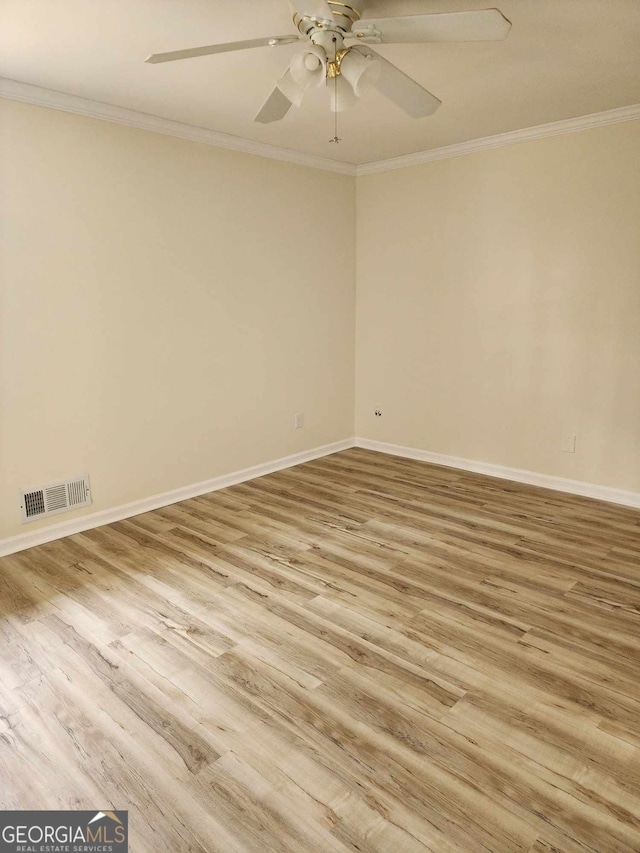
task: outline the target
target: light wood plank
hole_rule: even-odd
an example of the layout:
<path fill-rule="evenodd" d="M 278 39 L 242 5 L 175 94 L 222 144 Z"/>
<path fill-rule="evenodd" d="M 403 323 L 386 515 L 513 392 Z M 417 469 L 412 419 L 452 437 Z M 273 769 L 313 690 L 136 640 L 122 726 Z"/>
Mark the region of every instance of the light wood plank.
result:
<path fill-rule="evenodd" d="M 640 849 L 640 512 L 424 463 L 354 449 L 0 559 L 0 808 L 129 808 L 132 851 L 247 851 L 493 853 L 635 853 Z"/>

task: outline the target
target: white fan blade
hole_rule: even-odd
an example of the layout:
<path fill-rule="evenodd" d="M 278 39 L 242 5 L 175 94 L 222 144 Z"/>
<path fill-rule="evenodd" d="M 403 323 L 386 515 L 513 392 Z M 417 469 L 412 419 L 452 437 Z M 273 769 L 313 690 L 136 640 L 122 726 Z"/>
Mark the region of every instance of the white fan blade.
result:
<path fill-rule="evenodd" d="M 334 15 L 328 3 L 324 0 L 290 0 L 290 5 L 295 12 L 301 17 L 309 17 L 334 22 Z"/>
<path fill-rule="evenodd" d="M 265 123 L 264 124 L 282 120 L 291 107 L 292 103 L 277 85 L 272 91 L 254 118 L 254 122 Z"/>
<path fill-rule="evenodd" d="M 394 65 L 386 60 L 379 54 L 368 47 L 358 49 L 364 56 L 373 55 L 380 66 L 380 74 L 374 86 L 383 95 L 414 118 L 421 118 L 432 114 L 441 106 L 441 101 Z"/>
<path fill-rule="evenodd" d="M 511 29 L 511 24 L 497 8 L 477 11 L 427 14 L 414 16 L 367 19 L 355 23 L 352 28 L 352 34 L 375 43 L 417 43 L 440 42 L 491 41 L 504 40 Z"/>
<path fill-rule="evenodd" d="M 290 35 L 279 36 L 205 46 L 163 53 L 153 54 L 146 58 L 145 62 L 153 64 L 166 62 L 246 49 L 268 46 L 276 46 L 298 42 L 298 36 Z"/>

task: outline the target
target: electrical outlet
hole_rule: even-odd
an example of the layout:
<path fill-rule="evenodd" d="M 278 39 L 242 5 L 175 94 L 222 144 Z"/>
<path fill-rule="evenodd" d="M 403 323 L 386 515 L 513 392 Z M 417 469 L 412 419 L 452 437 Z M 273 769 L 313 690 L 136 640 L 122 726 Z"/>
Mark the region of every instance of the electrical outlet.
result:
<path fill-rule="evenodd" d="M 294 428 L 297 429 L 303 428 L 304 424 L 304 417 L 303 413 L 297 413 L 294 417 Z"/>
<path fill-rule="evenodd" d="M 561 451 L 567 453 L 575 453 L 576 447 L 576 434 L 563 433 L 561 440 Z"/>

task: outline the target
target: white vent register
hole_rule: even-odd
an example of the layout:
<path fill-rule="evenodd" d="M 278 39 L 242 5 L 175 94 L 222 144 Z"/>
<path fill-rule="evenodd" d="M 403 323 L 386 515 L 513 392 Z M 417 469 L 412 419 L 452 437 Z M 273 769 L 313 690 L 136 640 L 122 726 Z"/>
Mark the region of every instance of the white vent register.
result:
<path fill-rule="evenodd" d="M 88 474 L 79 477 L 33 489 L 21 490 L 20 495 L 21 521 L 24 523 L 48 516 L 65 512 L 92 504 Z"/>

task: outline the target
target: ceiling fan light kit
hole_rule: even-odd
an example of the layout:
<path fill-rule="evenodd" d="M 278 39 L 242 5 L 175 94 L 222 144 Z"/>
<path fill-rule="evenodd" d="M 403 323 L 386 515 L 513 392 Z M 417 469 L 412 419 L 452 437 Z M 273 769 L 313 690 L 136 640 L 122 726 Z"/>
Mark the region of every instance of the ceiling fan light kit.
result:
<path fill-rule="evenodd" d="M 289 69 L 292 77 L 296 84 L 304 90 L 309 87 L 314 88 L 320 87 L 324 85 L 327 77 L 327 58 L 325 52 L 320 48 L 315 45 L 311 45 L 306 50 L 298 53 L 294 56 L 290 64 Z"/>
<path fill-rule="evenodd" d="M 353 108 L 357 104 L 358 99 L 353 89 L 344 78 L 340 76 L 330 83 L 329 92 L 330 111 L 337 114 Z"/>
<path fill-rule="evenodd" d="M 361 20 L 366 0 L 350 0 L 349 4 L 333 0 L 290 0 L 294 23 L 299 35 L 285 35 L 199 47 L 151 55 L 145 61 L 155 64 L 265 46 L 276 47 L 302 41 L 307 42 L 302 50 L 295 55 L 253 120 L 266 124 L 284 119 L 291 106 L 300 106 L 306 90 L 328 85 L 331 110 L 336 113 L 355 106 L 360 98 L 373 88 L 412 117 L 420 118 L 433 114 L 441 104 L 439 99 L 371 48 L 371 44 L 497 41 L 507 38 L 511 25 L 498 9 L 370 19 Z"/>
<path fill-rule="evenodd" d="M 375 87 L 381 71 L 380 64 L 376 60 L 371 52 L 364 53 L 354 48 L 350 48 L 340 57 L 339 72 L 350 85 L 356 97 L 359 98 Z"/>

